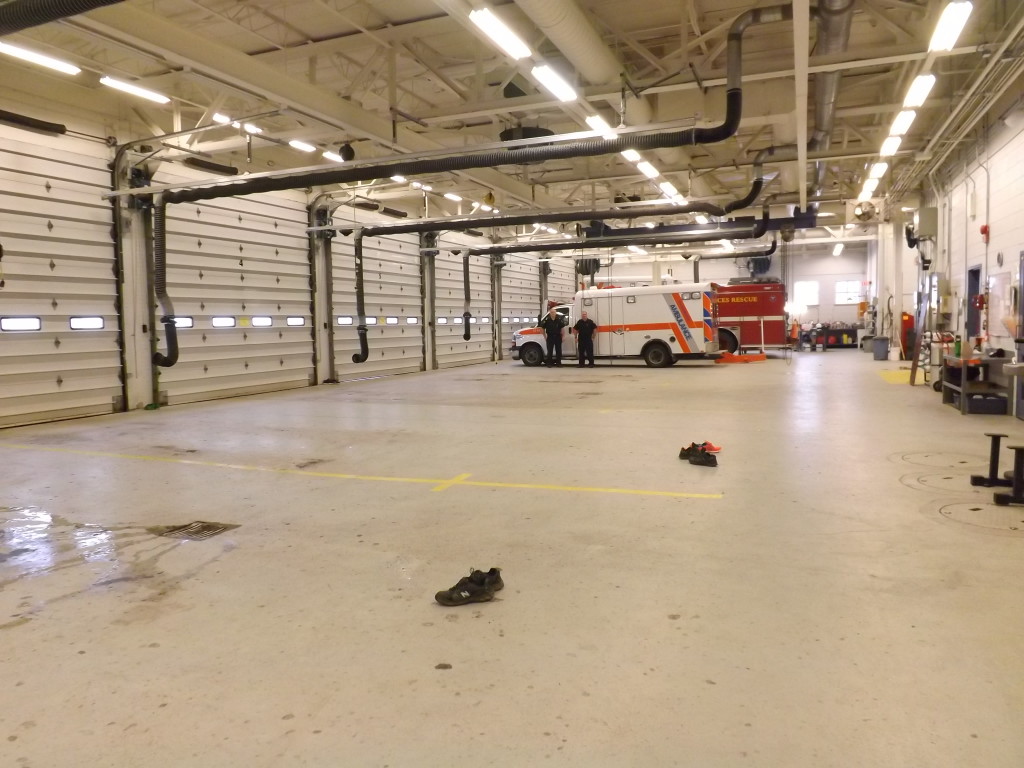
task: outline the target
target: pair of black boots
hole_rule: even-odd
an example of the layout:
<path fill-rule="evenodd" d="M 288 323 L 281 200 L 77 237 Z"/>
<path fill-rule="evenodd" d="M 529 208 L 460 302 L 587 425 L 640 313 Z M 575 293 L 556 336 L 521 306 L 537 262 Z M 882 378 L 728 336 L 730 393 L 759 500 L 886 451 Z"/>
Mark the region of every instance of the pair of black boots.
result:
<path fill-rule="evenodd" d="M 447 590 L 436 592 L 435 601 L 441 605 L 450 607 L 479 602 L 486 602 L 492 600 L 495 592 L 499 591 L 505 586 L 501 577 L 501 569 L 495 567 L 486 572 L 472 569 L 470 575 L 459 580 L 454 586 Z"/>

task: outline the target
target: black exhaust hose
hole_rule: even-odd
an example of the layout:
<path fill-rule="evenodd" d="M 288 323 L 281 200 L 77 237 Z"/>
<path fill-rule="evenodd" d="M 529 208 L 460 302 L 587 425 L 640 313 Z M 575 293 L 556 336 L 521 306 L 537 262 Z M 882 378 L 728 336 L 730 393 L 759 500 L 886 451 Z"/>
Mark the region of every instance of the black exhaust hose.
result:
<path fill-rule="evenodd" d="M 153 210 L 154 277 L 154 284 L 156 296 L 164 313 L 159 320 L 164 326 L 164 333 L 167 343 L 167 356 L 155 351 L 152 359 L 154 364 L 160 367 L 171 367 L 177 363 L 179 351 L 176 335 L 176 326 L 173 305 L 166 291 L 166 206 L 162 200 L 155 199 Z"/>
<path fill-rule="evenodd" d="M 6 35 L 109 5 L 118 4 L 124 0 L 14 0 L 0 5 L 0 36 Z"/>
<path fill-rule="evenodd" d="M 469 261 L 470 257 L 467 252 L 463 257 L 463 273 L 464 303 L 463 322 L 464 326 L 463 339 L 467 341 L 471 339 L 470 321 L 472 316 L 470 312 L 471 293 L 470 292 L 470 265 Z"/>
<path fill-rule="evenodd" d="M 719 142 L 734 135 L 739 125 L 742 108 L 742 89 L 737 88 L 726 91 L 726 118 L 722 124 L 709 128 L 689 128 L 681 131 L 636 135 L 609 140 L 598 138 L 552 146 L 500 150 L 482 153 L 416 161 L 405 161 L 346 169 L 333 169 L 292 176 L 258 179 L 208 187 L 165 192 L 167 203 L 181 203 L 313 186 L 352 183 L 398 175 L 409 176 L 495 166 L 514 165 L 580 157 L 615 154 L 627 149 L 648 150 Z"/>
<path fill-rule="evenodd" d="M 501 245 L 470 249 L 469 255 L 488 255 L 531 252 L 573 250 L 584 248 L 599 248 L 635 245 L 672 245 L 720 240 L 724 237 L 731 239 L 755 239 L 764 235 L 767 231 L 770 219 L 767 205 L 763 207 L 763 216 L 750 227 L 688 233 L 653 233 L 649 235 L 626 235 L 598 238 L 588 238 L 580 240 L 565 240 L 548 243 L 531 243 L 511 245 Z"/>
<path fill-rule="evenodd" d="M 368 337 L 368 331 L 366 323 L 365 310 L 364 281 L 363 254 L 363 236 L 362 232 L 356 232 L 354 239 L 355 273 L 356 310 L 359 322 L 357 326 L 360 348 L 360 352 L 352 355 L 352 363 L 364 363 L 369 357 Z"/>
<path fill-rule="evenodd" d="M 739 200 L 733 201 L 724 206 L 724 211 L 727 213 L 745 208 L 751 205 L 757 198 L 763 189 L 764 184 L 763 171 L 763 163 L 765 156 L 774 154 L 774 147 L 768 147 L 759 151 L 755 157 L 753 165 L 754 179 L 751 189 L 745 197 Z"/>
<path fill-rule="evenodd" d="M 556 145 L 509 149 L 435 159 L 396 162 L 344 169 L 331 169 L 275 178 L 256 179 L 201 188 L 185 189 L 165 193 L 168 203 L 179 203 L 323 185 L 351 183 L 397 175 L 407 176 L 490 167 L 615 154 L 627 149 L 648 150 L 717 143 L 733 136 L 739 127 L 742 111 L 742 39 L 745 31 L 750 25 L 792 20 L 793 12 L 791 4 L 749 10 L 734 20 L 727 37 L 727 55 L 726 116 L 721 124 L 708 128 L 693 127 L 679 131 L 625 136 L 609 140 L 596 138 Z"/>
<path fill-rule="evenodd" d="M 59 135 L 66 134 L 67 130 L 66 126 L 62 124 L 49 122 L 11 112 L 0 110 L 0 121 L 6 124 L 28 129 L 34 131 Z"/>

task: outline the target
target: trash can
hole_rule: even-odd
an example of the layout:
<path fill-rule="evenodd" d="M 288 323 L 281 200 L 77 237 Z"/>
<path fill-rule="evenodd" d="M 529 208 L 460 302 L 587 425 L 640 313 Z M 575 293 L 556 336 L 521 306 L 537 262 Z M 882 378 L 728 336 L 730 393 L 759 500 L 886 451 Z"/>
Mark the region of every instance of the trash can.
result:
<path fill-rule="evenodd" d="M 875 336 L 873 340 L 873 356 L 874 360 L 888 360 L 889 344 L 889 339 L 886 337 Z"/>

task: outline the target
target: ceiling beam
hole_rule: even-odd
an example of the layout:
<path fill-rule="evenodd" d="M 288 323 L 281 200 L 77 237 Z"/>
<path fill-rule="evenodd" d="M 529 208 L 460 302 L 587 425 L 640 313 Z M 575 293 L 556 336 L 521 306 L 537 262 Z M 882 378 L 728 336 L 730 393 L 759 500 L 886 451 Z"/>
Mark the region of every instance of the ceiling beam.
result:
<path fill-rule="evenodd" d="M 115 7 L 98 9 L 71 19 L 65 23 L 126 42 L 142 50 L 155 52 L 166 61 L 199 73 L 206 78 L 240 88 L 273 104 L 388 147 L 392 146 L 392 122 L 357 106 L 324 89 L 289 77 L 276 67 L 199 35 L 183 33 L 181 28 L 161 17 L 131 5 L 120 5 Z M 543 192 L 492 169 L 485 168 L 464 171 L 460 174 L 496 191 L 500 191 L 520 201 L 548 207 L 558 206 L 561 202 Z M 441 149 L 442 145 L 402 127 L 396 127 L 398 150 L 417 152 Z"/>
<path fill-rule="evenodd" d="M 808 95 L 810 23 L 810 13 L 809 0 L 793 0 L 793 30 L 794 68 L 796 135 L 799 205 L 801 210 L 807 210 L 807 185 L 806 181 L 808 129 Z"/>

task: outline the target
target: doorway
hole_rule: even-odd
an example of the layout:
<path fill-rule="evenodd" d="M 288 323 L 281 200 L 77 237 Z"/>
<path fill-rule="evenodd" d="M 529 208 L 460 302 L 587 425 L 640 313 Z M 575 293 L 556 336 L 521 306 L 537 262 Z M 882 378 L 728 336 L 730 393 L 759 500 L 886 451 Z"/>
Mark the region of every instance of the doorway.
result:
<path fill-rule="evenodd" d="M 967 303 L 967 316 L 966 320 L 964 344 L 969 344 L 973 350 L 974 340 L 981 332 L 981 313 L 975 302 L 976 298 L 981 292 L 981 266 L 976 266 L 968 269 L 967 276 L 967 289 L 966 293 Z"/>

